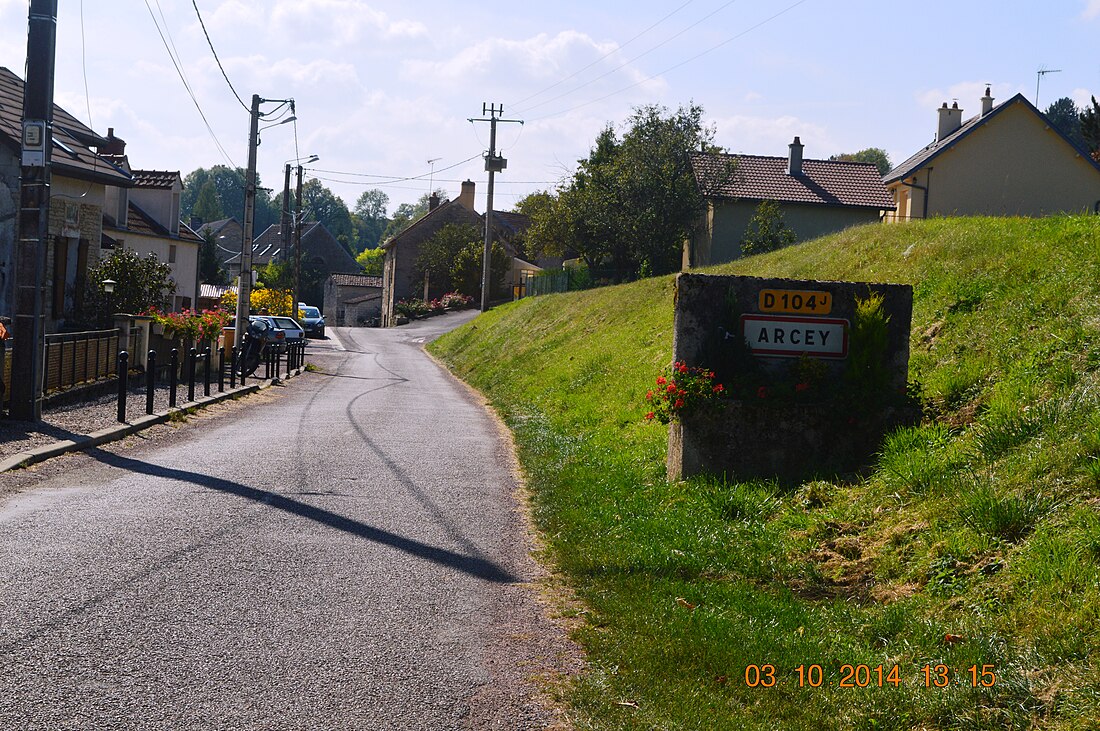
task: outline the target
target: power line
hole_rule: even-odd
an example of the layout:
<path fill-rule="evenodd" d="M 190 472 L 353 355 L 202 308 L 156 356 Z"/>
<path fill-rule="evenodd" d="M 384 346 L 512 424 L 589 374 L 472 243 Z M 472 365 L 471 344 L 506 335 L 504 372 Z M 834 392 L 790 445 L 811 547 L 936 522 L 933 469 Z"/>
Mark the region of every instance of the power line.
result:
<path fill-rule="evenodd" d="M 372 174 L 311 168 L 306 168 L 311 172 L 316 172 L 325 173 L 331 175 L 341 175 L 351 177 L 377 178 L 381 180 L 375 183 L 381 185 L 387 181 L 395 183 L 420 180 L 434 174 L 434 172 L 445 172 L 477 159 L 481 157 L 481 152 L 466 159 L 431 173 L 414 176 L 400 176 Z"/>
<path fill-rule="evenodd" d="M 649 49 L 629 59 L 622 64 L 576 87 L 570 91 L 565 92 L 549 99 L 521 110 L 521 114 L 545 105 L 574 93 L 622 69 L 641 58 L 666 45 L 690 30 L 701 24 L 737 1 L 729 0 L 727 2 L 694 23 Z"/>
<path fill-rule="evenodd" d="M 808 1 L 806 0 L 799 0 L 780 11 L 737 34 L 685 60 L 646 78 L 598 98 L 589 101 L 560 111 L 538 117 L 527 121 L 537 121 L 565 114 L 605 100 L 636 87 L 688 64 L 721 48 L 772 21 Z"/>
<path fill-rule="evenodd" d="M 197 0 L 191 0 L 206 39 L 220 71 L 233 94 L 244 109 L 251 113 L 250 107 L 245 103 L 235 89 L 228 77 L 217 54 L 207 30 L 197 4 Z"/>
<path fill-rule="evenodd" d="M 168 42 L 148 1 L 143 0 L 157 29 L 158 33 L 174 67 L 195 107 L 203 121 L 211 137 L 225 160 L 230 164 L 233 169 L 237 169 L 237 165 L 230 157 L 218 139 L 191 88 L 176 58 L 173 54 Z"/>
<path fill-rule="evenodd" d="M 531 99 L 535 98 L 575 77 L 621 50 L 665 21 L 693 2 L 694 0 L 687 1 L 644 30 L 634 36 L 624 43 L 616 47 L 585 66 L 566 77 L 543 89 L 515 102 L 509 104 L 510 107 L 515 107 Z"/>

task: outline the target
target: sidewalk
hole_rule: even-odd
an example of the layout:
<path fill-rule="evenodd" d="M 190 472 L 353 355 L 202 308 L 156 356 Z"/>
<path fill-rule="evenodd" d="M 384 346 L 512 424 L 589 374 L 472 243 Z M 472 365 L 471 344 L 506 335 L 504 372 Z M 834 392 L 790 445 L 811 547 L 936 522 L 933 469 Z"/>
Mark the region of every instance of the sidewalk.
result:
<path fill-rule="evenodd" d="M 28 461 L 35 462 L 65 452 L 86 448 L 118 439 L 169 419 L 169 388 L 166 384 L 157 386 L 154 391 L 153 416 L 146 415 L 146 393 L 143 379 L 128 390 L 125 424 L 117 420 L 117 393 L 108 394 L 91 401 L 44 410 L 42 421 L 38 423 L 19 421 L 0 416 L 0 474 Z M 187 402 L 188 390 L 185 384 L 178 385 L 175 411 L 193 407 L 202 407 L 232 397 L 252 393 L 271 385 L 272 381 L 250 378 L 246 385 L 230 389 L 227 382 L 225 391 L 219 394 L 216 383 L 211 384 L 210 398 L 203 397 L 203 384 L 196 384 L 196 402 Z M 283 378 L 300 374 L 302 370 L 285 374 Z"/>

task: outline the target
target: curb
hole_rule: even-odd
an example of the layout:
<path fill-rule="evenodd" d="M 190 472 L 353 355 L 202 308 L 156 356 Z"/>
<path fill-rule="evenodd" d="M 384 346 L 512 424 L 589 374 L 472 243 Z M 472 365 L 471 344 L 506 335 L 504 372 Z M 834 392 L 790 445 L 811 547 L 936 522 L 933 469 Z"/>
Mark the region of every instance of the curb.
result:
<path fill-rule="evenodd" d="M 18 453 L 0 461 L 0 473 L 26 467 L 66 453 L 88 449 L 125 438 L 155 425 L 166 423 L 173 414 L 189 409 L 201 408 L 233 398 L 259 392 L 282 381 L 272 379 L 249 385 L 243 386 L 207 397 L 199 397 L 194 401 L 184 403 L 166 411 L 141 416 L 128 422 L 96 431 L 76 439 L 59 441 L 53 444 Z M 283 379 L 300 375 L 305 369 L 301 368 L 285 374 Z"/>

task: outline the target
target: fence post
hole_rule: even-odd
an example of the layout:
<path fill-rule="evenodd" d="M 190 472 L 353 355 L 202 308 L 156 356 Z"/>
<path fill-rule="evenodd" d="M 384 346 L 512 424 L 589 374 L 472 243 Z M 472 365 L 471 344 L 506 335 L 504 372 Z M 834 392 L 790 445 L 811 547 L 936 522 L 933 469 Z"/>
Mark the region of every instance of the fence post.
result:
<path fill-rule="evenodd" d="M 172 348 L 170 355 L 170 382 L 169 407 L 172 408 L 176 406 L 177 398 L 178 374 L 179 362 L 179 356 L 178 349 Z"/>
<path fill-rule="evenodd" d="M 239 353 L 238 347 L 235 345 L 231 348 L 230 355 L 230 385 L 231 389 L 236 389 L 236 375 L 238 367 Z M 243 375 L 242 377 L 242 387 L 243 385 Z"/>
<path fill-rule="evenodd" d="M 211 350 L 208 343 L 204 350 L 203 358 L 204 368 L 204 385 L 203 389 L 204 397 L 210 397 L 211 375 Z"/>
<path fill-rule="evenodd" d="M 274 380 L 280 380 L 280 369 L 282 358 L 282 354 L 278 350 L 274 354 Z"/>
<path fill-rule="evenodd" d="M 265 379 L 270 380 L 272 376 L 272 365 L 271 361 L 272 357 L 272 349 L 269 345 L 264 347 L 264 353 Z"/>
<path fill-rule="evenodd" d="M 219 360 L 218 363 L 218 389 L 219 393 L 224 392 L 225 381 L 224 377 L 225 351 L 224 345 L 218 349 Z"/>
<path fill-rule="evenodd" d="M 196 359 L 198 351 L 195 347 L 191 347 L 189 351 L 188 366 L 188 402 L 193 402 L 195 399 L 195 373 Z"/>
<path fill-rule="evenodd" d="M 126 420 L 126 407 L 128 384 L 128 351 L 120 351 L 118 355 L 118 391 L 117 420 L 123 424 Z"/>
<path fill-rule="evenodd" d="M 148 350 L 146 368 L 146 414 L 152 414 L 154 410 L 154 394 L 155 380 L 156 358 L 156 350 Z"/>

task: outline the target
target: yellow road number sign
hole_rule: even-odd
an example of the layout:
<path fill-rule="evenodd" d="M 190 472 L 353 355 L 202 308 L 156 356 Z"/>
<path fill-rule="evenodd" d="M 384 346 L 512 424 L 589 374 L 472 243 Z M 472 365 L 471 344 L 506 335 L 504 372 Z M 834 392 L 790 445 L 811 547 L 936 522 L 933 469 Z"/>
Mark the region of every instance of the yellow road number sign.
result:
<path fill-rule="evenodd" d="M 832 294 L 824 291 L 796 290 L 784 290 L 762 289 L 759 294 L 758 308 L 762 312 L 800 314 L 810 314 L 825 315 L 830 313 L 832 308 Z"/>

